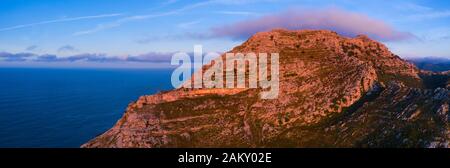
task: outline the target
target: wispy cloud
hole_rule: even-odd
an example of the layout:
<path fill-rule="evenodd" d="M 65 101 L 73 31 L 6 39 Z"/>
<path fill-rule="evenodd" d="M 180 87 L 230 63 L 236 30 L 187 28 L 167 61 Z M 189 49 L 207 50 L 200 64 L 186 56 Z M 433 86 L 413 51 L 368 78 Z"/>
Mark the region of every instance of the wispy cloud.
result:
<path fill-rule="evenodd" d="M 411 12 L 413 13 L 406 18 L 409 20 L 417 21 L 433 19 L 445 18 L 450 17 L 450 10 L 438 10 L 431 7 L 413 3 L 405 3 L 397 6 L 396 9 L 398 9 L 404 11 Z"/>
<path fill-rule="evenodd" d="M 164 6 L 176 3 L 177 2 L 179 1 L 177 0 L 168 0 L 164 2 L 163 3 L 162 5 Z"/>
<path fill-rule="evenodd" d="M 447 43 L 447 39 L 448 41 L 450 38 L 450 28 L 448 27 L 433 27 L 435 28 L 430 28 L 425 31 L 420 32 L 420 40 L 421 44 L 430 43 Z"/>
<path fill-rule="evenodd" d="M 160 17 L 175 14 L 172 12 L 169 12 L 165 13 L 156 14 L 148 15 L 138 15 L 122 18 L 110 23 L 103 24 L 99 24 L 95 27 L 91 29 L 82 31 L 76 32 L 73 34 L 74 36 L 85 35 L 95 33 L 104 30 L 116 27 L 118 27 L 125 23 L 138 20 L 142 20 L 147 19 Z"/>
<path fill-rule="evenodd" d="M 51 20 L 43 21 L 34 23 L 18 25 L 9 27 L 1 28 L 0 27 L 0 32 L 8 31 L 13 30 L 31 27 L 41 25 L 56 23 L 65 22 L 69 22 L 82 20 L 95 19 L 101 18 L 114 17 L 120 16 L 123 14 L 119 13 L 113 13 L 111 14 L 106 14 L 96 15 L 77 17 L 67 18 Z"/>
<path fill-rule="evenodd" d="M 72 35 L 78 36 L 81 35 L 85 35 L 95 33 L 104 30 L 116 27 L 118 27 L 126 23 L 136 21 L 149 19 L 167 16 L 179 14 L 182 12 L 196 8 L 214 3 L 215 1 L 204 1 L 206 2 L 201 2 L 185 6 L 181 8 L 166 12 L 160 13 L 151 14 L 143 15 L 137 15 L 125 17 L 117 20 L 113 22 L 104 24 L 100 24 L 93 28 L 92 29 L 76 32 Z"/>
<path fill-rule="evenodd" d="M 213 13 L 228 15 L 259 15 L 259 13 L 246 11 L 216 11 Z"/>
<path fill-rule="evenodd" d="M 433 8 L 426 6 L 414 3 L 407 2 L 409 3 L 401 3 L 394 7 L 396 8 L 396 9 L 404 11 L 413 12 L 424 12 L 433 10 Z"/>
<path fill-rule="evenodd" d="M 421 20 L 432 19 L 445 18 L 450 17 L 450 10 L 445 10 L 447 11 L 433 11 L 425 12 L 417 14 L 411 15 L 409 18 L 412 20 Z"/>
<path fill-rule="evenodd" d="M 60 49 L 59 47 L 57 51 L 61 53 L 68 52 L 74 52 L 78 51 L 74 46 L 68 45 L 63 45 L 65 46 L 61 46 Z"/>
<path fill-rule="evenodd" d="M 183 29 L 187 29 L 190 28 L 195 25 L 200 23 L 202 21 L 198 20 L 196 21 L 195 21 L 180 23 L 176 26 Z"/>
<path fill-rule="evenodd" d="M 39 47 L 36 45 L 32 45 L 27 47 L 24 49 L 27 51 L 32 51 L 37 49 Z"/>
<path fill-rule="evenodd" d="M 175 15 L 180 14 L 186 11 L 205 6 L 210 5 L 216 4 L 233 5 L 258 2 L 263 0 L 228 0 L 207 0 L 209 1 L 204 1 L 185 6 L 177 9 L 165 12 L 159 13 L 155 13 L 143 15 L 137 15 L 121 18 L 113 22 L 107 23 L 99 24 L 95 27 L 91 29 L 80 31 L 73 33 L 74 36 L 85 35 L 95 33 L 104 30 L 113 28 L 118 27 L 126 23 L 136 21 L 149 19 L 162 17 Z M 169 4 L 177 2 L 175 1 L 168 1 Z M 270 0 L 264 0 L 267 1 L 272 1 Z M 162 5 L 168 5 L 166 4 L 168 3 L 164 4 Z"/>
<path fill-rule="evenodd" d="M 206 40 L 214 38 L 216 38 L 217 37 L 211 34 L 205 33 L 188 32 L 184 32 L 186 33 L 175 34 L 157 35 L 151 35 L 142 37 L 134 41 L 139 44 L 148 44 L 157 41 L 170 41 L 189 40 L 195 39 L 200 40 Z"/>

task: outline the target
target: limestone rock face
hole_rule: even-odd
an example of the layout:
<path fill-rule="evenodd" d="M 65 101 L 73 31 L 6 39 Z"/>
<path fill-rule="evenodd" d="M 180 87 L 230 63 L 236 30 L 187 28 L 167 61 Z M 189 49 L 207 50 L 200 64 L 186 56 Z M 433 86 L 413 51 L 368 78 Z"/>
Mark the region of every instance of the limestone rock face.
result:
<path fill-rule="evenodd" d="M 343 37 L 333 32 L 324 30 L 307 30 L 293 31 L 277 29 L 269 32 L 258 33 L 239 46 L 229 51 L 235 53 L 279 53 L 280 67 L 280 90 L 278 98 L 267 100 L 259 98 L 260 89 L 179 89 L 141 97 L 135 102 L 130 104 L 122 118 L 111 129 L 82 146 L 90 147 L 448 147 L 450 138 L 448 104 L 448 73 L 440 73 L 424 72 L 393 54 L 382 44 L 363 36 L 352 38 Z"/>

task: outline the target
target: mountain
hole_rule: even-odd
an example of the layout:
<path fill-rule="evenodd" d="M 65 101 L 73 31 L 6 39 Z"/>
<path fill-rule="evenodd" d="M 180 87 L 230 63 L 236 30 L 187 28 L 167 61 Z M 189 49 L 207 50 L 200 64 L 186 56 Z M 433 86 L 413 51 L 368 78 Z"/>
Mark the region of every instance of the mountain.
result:
<path fill-rule="evenodd" d="M 444 71 L 449 71 L 450 69 L 450 59 L 446 58 L 430 57 L 426 57 L 424 58 L 410 58 L 409 61 L 416 65 L 419 68 L 425 70 L 441 72 Z"/>
<path fill-rule="evenodd" d="M 86 148 L 101 147 L 448 147 L 450 135 L 448 105 L 449 98 L 448 83 L 449 74 L 445 72 L 439 73 L 419 70 L 416 66 L 391 53 L 386 46 L 365 36 L 351 38 L 343 37 L 334 32 L 325 30 L 306 30 L 292 31 L 281 29 L 276 29 L 269 32 L 257 33 L 241 45 L 229 51 L 235 53 L 261 52 L 270 53 L 279 52 L 280 91 L 277 99 L 259 99 L 260 89 L 179 89 L 141 97 L 135 102 L 130 104 L 122 118 L 110 130 L 81 146 Z"/>

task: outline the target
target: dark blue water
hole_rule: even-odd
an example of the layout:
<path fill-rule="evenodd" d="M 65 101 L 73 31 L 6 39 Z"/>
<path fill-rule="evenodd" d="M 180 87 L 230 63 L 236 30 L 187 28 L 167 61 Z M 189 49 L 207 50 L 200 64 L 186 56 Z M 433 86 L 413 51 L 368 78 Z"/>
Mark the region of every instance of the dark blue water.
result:
<path fill-rule="evenodd" d="M 91 69 L 34 69 L 0 68 L 0 147 L 78 147 L 90 139 L 102 133 L 113 126 L 118 119 L 122 116 L 125 109 L 129 103 L 135 100 L 141 95 L 154 93 L 163 90 L 171 90 L 170 78 L 171 70 L 157 70 Z"/>

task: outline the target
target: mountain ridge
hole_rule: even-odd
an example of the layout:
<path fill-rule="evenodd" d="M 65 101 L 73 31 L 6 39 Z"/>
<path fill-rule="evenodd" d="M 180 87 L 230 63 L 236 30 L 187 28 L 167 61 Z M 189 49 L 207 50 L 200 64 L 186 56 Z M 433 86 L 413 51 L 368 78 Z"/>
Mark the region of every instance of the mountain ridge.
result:
<path fill-rule="evenodd" d="M 389 51 L 386 46 L 363 35 L 352 38 L 343 37 L 334 32 L 326 30 L 302 30 L 294 31 L 282 29 L 275 29 L 268 32 L 257 33 L 242 44 L 232 49 L 231 53 L 280 53 L 280 96 L 273 100 L 262 100 L 258 98 L 259 89 L 177 89 L 148 96 L 143 96 L 128 106 L 124 115 L 110 130 L 83 145 L 82 147 L 384 147 L 449 147 L 448 108 L 448 73 L 436 73 L 420 70 L 415 66 Z M 439 85 L 426 85 L 433 82 L 438 80 Z"/>

